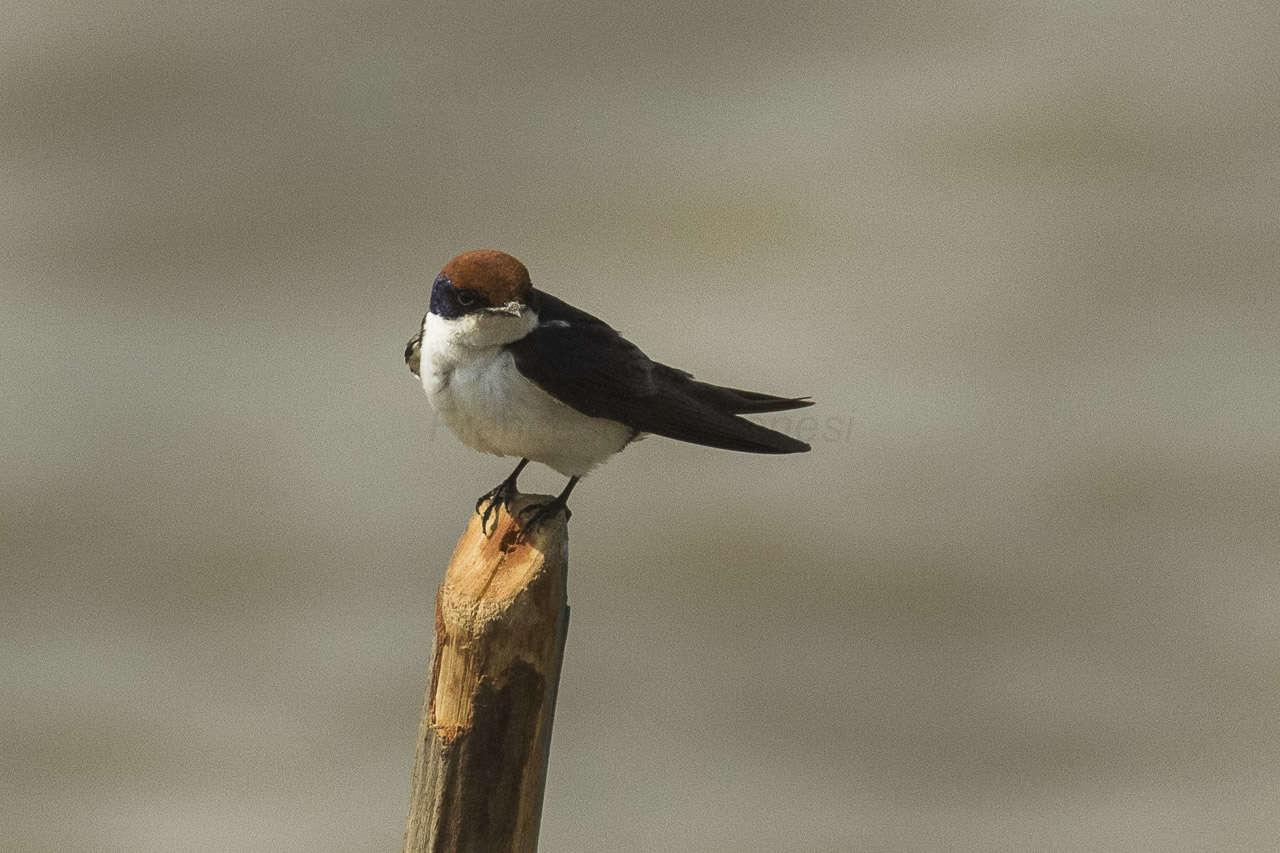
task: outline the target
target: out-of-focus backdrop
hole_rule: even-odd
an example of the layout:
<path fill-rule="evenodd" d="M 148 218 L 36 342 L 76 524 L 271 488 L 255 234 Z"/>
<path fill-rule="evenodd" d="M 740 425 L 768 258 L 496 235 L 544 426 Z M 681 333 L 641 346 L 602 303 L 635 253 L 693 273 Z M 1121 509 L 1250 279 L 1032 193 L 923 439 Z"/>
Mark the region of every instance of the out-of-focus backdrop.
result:
<path fill-rule="evenodd" d="M 807 456 L 751 457 L 649 439 L 579 486 L 571 529 L 571 622 L 542 828 L 545 851 L 1273 850 L 1280 835 L 1280 227 L 1280 12 L 1274 4 L 490 3 L 110 3 L 9 3 L 0 37 L 0 689 L 0 847 L 7 851 L 381 851 L 399 849 L 431 638 L 433 593 L 476 496 L 505 476 L 511 463 L 467 451 L 438 424 L 400 359 L 438 269 L 456 252 L 488 246 L 517 254 L 541 287 L 606 318 L 655 357 L 725 384 L 817 398 L 814 409 L 764 420 L 814 443 Z M 554 491 L 562 480 L 541 469 L 521 485 Z"/>

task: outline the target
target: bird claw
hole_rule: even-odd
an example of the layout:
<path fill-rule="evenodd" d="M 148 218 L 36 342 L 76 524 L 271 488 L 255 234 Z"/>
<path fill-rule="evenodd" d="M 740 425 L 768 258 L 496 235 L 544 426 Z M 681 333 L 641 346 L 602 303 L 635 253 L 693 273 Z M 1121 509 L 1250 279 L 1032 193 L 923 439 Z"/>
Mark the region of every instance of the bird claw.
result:
<path fill-rule="evenodd" d="M 507 508 L 515 494 L 514 484 L 507 480 L 505 480 L 496 487 L 477 499 L 475 509 L 476 513 L 481 515 L 482 531 L 486 536 L 496 531 L 498 511 L 499 507 Z M 493 519 L 493 530 L 489 530 L 489 521 Z"/>
<path fill-rule="evenodd" d="M 520 523 L 520 530 L 518 536 L 519 542 L 527 539 L 530 532 L 543 522 L 554 518 L 560 511 L 564 511 L 566 523 L 570 518 L 572 514 L 564 501 L 557 498 L 545 503 L 529 504 L 518 510 L 516 514 Z"/>

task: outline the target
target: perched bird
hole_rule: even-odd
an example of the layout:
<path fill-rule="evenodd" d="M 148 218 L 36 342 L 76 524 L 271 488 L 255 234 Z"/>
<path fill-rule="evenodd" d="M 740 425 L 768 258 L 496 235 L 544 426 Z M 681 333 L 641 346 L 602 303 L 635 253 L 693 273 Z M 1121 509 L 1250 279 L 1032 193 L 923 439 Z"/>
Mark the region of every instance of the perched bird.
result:
<path fill-rule="evenodd" d="M 512 474 L 476 502 L 477 513 L 483 505 L 482 526 L 515 496 L 517 478 L 530 460 L 541 462 L 570 478 L 565 488 L 552 502 L 526 507 L 530 527 L 564 509 L 572 488 L 587 472 L 644 434 L 654 434 L 701 445 L 745 452 L 778 454 L 809 451 L 810 445 L 737 416 L 799 408 L 813 404 L 808 398 L 785 398 L 698 382 L 688 373 L 655 362 L 601 320 L 535 288 L 524 265 L 508 254 L 482 249 L 453 257 L 433 283 L 429 309 L 417 334 L 406 344 L 405 359 L 443 421 L 463 443 L 481 452 L 521 458 Z"/>

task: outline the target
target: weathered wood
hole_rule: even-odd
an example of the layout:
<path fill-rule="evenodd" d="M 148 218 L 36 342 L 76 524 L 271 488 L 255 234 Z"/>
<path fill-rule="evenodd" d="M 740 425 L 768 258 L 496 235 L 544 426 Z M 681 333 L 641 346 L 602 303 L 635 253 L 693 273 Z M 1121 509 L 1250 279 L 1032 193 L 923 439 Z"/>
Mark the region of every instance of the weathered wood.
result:
<path fill-rule="evenodd" d="M 531 853 L 536 850 L 554 708 L 567 627 L 567 530 L 563 515 L 538 525 L 525 542 L 518 541 L 519 523 L 505 510 L 499 512 L 495 531 L 486 537 L 475 514 L 457 545 L 437 596 L 431 681 L 424 700 L 413 772 L 413 787 L 404 844 L 404 853 Z M 520 494 L 512 503 L 512 511 L 550 497 Z"/>

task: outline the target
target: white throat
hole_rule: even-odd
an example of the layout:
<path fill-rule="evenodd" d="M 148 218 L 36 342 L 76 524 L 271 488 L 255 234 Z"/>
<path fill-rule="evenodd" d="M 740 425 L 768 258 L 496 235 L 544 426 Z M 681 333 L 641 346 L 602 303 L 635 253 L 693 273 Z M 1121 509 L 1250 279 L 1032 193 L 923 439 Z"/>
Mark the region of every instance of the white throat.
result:
<path fill-rule="evenodd" d="M 453 319 L 446 319 L 433 313 L 427 315 L 423 331 L 424 348 L 430 351 L 480 349 L 502 346 L 522 338 L 538 325 L 537 314 L 531 308 L 518 315 L 477 312 Z"/>

